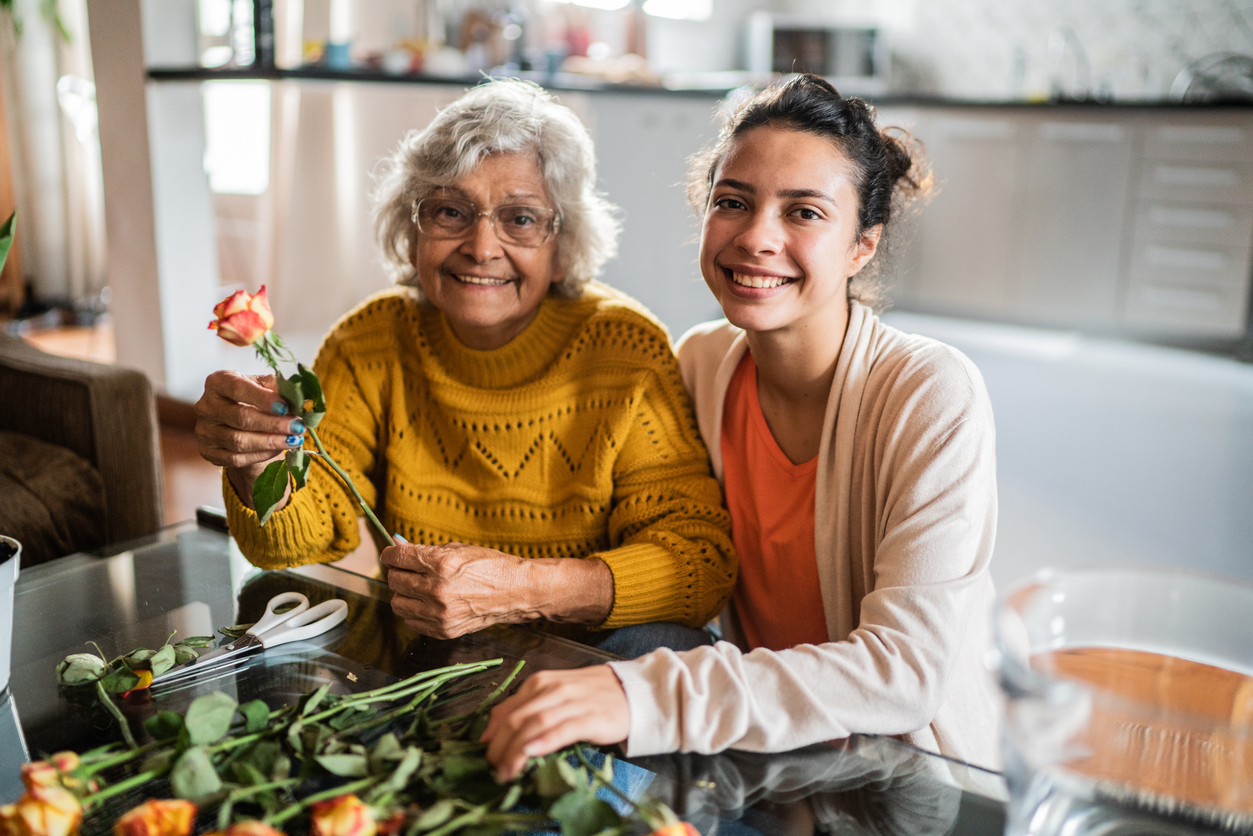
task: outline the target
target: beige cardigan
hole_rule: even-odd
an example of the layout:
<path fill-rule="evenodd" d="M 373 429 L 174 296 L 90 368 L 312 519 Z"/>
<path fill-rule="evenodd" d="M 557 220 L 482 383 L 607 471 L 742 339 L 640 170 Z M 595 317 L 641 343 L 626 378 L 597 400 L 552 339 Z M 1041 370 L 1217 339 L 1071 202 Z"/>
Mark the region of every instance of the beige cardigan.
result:
<path fill-rule="evenodd" d="M 631 756 L 673 751 L 714 752 L 729 748 L 757 751 L 781 751 L 858 732 L 897 735 L 922 748 L 994 769 L 998 764 L 999 696 L 983 661 L 989 644 L 994 593 L 989 568 L 996 528 L 994 428 L 990 402 L 980 374 L 966 357 L 949 346 L 887 327 L 868 309 L 854 301 L 824 420 L 816 489 L 815 547 L 830 642 L 775 652 L 761 649 L 746 653 L 729 641 L 683 653 L 661 650 L 631 662 L 611 663 L 627 694 L 632 715 L 628 751 Z M 723 479 L 720 443 L 723 403 L 728 384 L 748 345 L 742 331 L 723 321 L 697 326 L 679 342 L 680 363 L 718 479 Z"/>

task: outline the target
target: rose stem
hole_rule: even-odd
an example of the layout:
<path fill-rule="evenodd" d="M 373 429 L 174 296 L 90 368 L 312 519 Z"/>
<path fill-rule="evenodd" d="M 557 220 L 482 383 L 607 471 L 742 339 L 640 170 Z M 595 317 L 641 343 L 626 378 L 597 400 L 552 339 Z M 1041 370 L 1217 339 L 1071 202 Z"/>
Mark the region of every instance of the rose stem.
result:
<path fill-rule="evenodd" d="M 110 696 L 105 690 L 101 681 L 97 679 L 95 683 L 98 697 L 106 709 L 112 714 L 119 724 L 124 739 L 129 748 L 133 750 L 138 747 L 129 727 L 129 722 L 113 702 Z"/>
<path fill-rule="evenodd" d="M 315 429 L 311 427 L 307 430 L 315 442 L 320 458 L 333 469 L 336 474 L 341 478 L 353 494 L 369 519 L 381 534 L 385 543 L 391 543 L 391 536 L 386 529 L 378 519 L 353 482 L 351 478 L 330 456 L 326 451 Z"/>
<path fill-rule="evenodd" d="M 368 787 L 379 780 L 377 777 L 369 777 L 302 798 L 298 804 L 297 803 L 271 816 L 267 816 L 263 819 L 263 823 L 275 826 L 298 814 L 315 802 L 338 797 L 342 795 L 351 794 Z"/>

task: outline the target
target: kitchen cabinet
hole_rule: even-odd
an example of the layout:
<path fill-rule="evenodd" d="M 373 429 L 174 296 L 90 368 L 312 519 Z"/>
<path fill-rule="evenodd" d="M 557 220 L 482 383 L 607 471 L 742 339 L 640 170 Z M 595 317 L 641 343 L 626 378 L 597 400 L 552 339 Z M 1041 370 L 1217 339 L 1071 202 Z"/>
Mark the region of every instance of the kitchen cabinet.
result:
<path fill-rule="evenodd" d="M 894 303 L 901 308 L 1151 338 L 1187 340 L 1240 339 L 1247 331 L 1253 244 L 1253 113 L 1244 111 L 1108 108 L 920 108 L 911 115 L 897 113 L 923 142 L 937 175 L 938 192 L 918 220 L 912 250 L 902 256 Z"/>

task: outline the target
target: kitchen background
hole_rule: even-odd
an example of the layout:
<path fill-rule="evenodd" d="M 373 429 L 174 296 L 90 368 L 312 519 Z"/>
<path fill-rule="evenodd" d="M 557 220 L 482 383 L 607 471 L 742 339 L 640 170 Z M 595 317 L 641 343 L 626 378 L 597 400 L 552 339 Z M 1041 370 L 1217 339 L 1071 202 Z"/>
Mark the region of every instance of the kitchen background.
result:
<path fill-rule="evenodd" d="M 597 145 L 602 187 L 625 214 L 624 245 L 603 278 L 647 303 L 675 335 L 718 313 L 695 268 L 697 221 L 682 199 L 683 160 L 714 136 L 716 115 L 730 89 L 769 75 L 751 43 L 763 24 L 874 31 L 864 64 L 836 73 L 840 88 L 875 100 L 884 121 L 908 126 L 926 145 L 942 188 L 892 254 L 892 323 L 948 341 L 970 354 L 986 376 L 998 418 L 1001 519 L 995 574 L 1001 584 L 1042 565 L 1099 562 L 1168 562 L 1253 578 L 1253 369 L 1238 358 L 1249 351 L 1249 289 L 1253 239 L 1253 104 L 1210 105 L 1206 97 L 1253 95 L 1253 0 L 1057 0 L 1047 3 L 982 0 L 774 0 L 586 0 L 587 6 L 550 0 L 290 0 L 259 5 L 273 16 L 262 21 L 249 0 L 61 0 L 55 4 L 66 39 L 40 0 L 13 0 L 23 34 L 0 24 L 1 85 L 21 219 L 18 277 L 30 280 L 28 303 L 58 303 L 86 321 L 109 309 L 119 361 L 142 368 L 171 398 L 194 402 L 208 370 L 249 365 L 246 356 L 204 332 L 205 311 L 230 288 L 268 285 L 282 332 L 306 358 L 335 318 L 386 283 L 371 237 L 368 197 L 374 163 L 483 71 L 527 75 L 551 87 L 589 126 Z"/>

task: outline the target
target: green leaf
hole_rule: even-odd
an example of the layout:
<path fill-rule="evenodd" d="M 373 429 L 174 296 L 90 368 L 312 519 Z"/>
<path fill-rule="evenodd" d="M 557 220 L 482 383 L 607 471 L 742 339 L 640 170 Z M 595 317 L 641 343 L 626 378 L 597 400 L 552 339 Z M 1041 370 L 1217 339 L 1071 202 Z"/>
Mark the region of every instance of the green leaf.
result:
<path fill-rule="evenodd" d="M 218 632 L 232 639 L 242 637 L 251 627 L 255 626 L 255 623 L 238 624 L 227 627 L 218 628 Z"/>
<path fill-rule="evenodd" d="M 300 415 L 307 427 L 314 428 L 319 424 L 326 412 L 325 398 L 318 377 L 315 372 L 299 363 L 297 375 L 299 377 L 304 399 L 312 401 L 311 409 L 307 410 L 303 409 L 303 400 L 299 406 Z"/>
<path fill-rule="evenodd" d="M 284 459 L 270 463 L 253 483 L 253 504 L 258 516 L 259 524 L 263 526 L 285 496 L 288 483 L 289 470 Z"/>
<path fill-rule="evenodd" d="M 521 784 L 515 783 L 510 788 L 505 796 L 499 804 L 499 810 L 503 812 L 507 812 L 513 809 L 517 805 L 522 793 L 522 788 Z"/>
<path fill-rule="evenodd" d="M 238 710 L 245 720 L 245 732 L 250 733 L 262 731 L 267 727 L 269 718 L 269 707 L 264 701 L 257 699 L 239 706 Z"/>
<path fill-rule="evenodd" d="M 150 660 L 152 674 L 154 678 L 171 669 L 176 663 L 176 651 L 174 646 L 166 644 L 152 656 Z"/>
<path fill-rule="evenodd" d="M 254 786 L 270 782 L 268 776 L 261 772 L 254 764 L 247 762 L 236 762 L 231 765 L 231 773 L 234 778 L 236 783 L 247 786 Z"/>
<path fill-rule="evenodd" d="M 150 660 L 154 657 L 156 652 L 150 649 L 141 648 L 134 651 L 125 657 L 125 663 L 132 671 L 150 668 Z"/>
<path fill-rule="evenodd" d="M 471 776 L 489 771 L 490 766 L 486 759 L 479 757 L 449 756 L 443 760 L 443 772 L 445 777 L 452 782 L 460 782 Z"/>
<path fill-rule="evenodd" d="M 170 774 L 171 790 L 176 797 L 193 801 L 199 805 L 222 791 L 222 784 L 206 749 L 202 747 L 194 747 L 185 751 L 175 764 Z"/>
<path fill-rule="evenodd" d="M 236 701 L 224 693 L 214 692 L 200 697 L 193 701 L 185 716 L 185 726 L 189 734 L 189 739 L 193 746 L 215 742 L 227 734 L 232 723 L 237 706 Z"/>
<path fill-rule="evenodd" d="M 367 760 L 364 755 L 350 754 L 334 754 L 332 755 L 319 755 L 315 757 L 316 762 L 329 772 L 342 777 L 364 777 L 368 775 Z"/>
<path fill-rule="evenodd" d="M 449 799 L 442 799 L 431 806 L 418 818 L 414 825 L 416 830 L 430 830 L 440 826 L 449 820 L 455 812 L 455 803 Z"/>
<path fill-rule="evenodd" d="M 176 713 L 171 711 L 161 711 L 144 722 L 144 726 L 150 736 L 155 740 L 161 741 L 176 738 L 183 727 L 183 717 Z"/>
<path fill-rule="evenodd" d="M 176 643 L 175 647 L 183 646 L 190 648 L 198 648 L 210 646 L 215 643 L 216 639 L 212 636 L 192 636 L 184 639 Z"/>
<path fill-rule="evenodd" d="M 103 677 L 100 682 L 108 693 L 122 693 L 135 687 L 139 681 L 139 677 L 126 667 L 113 671 Z"/>
<path fill-rule="evenodd" d="M 536 791 L 542 798 L 549 799 L 561 796 L 573 789 L 574 785 L 566 780 L 558 764 L 564 762 L 560 756 L 548 758 L 537 767 L 534 772 Z"/>
<path fill-rule="evenodd" d="M 307 475 L 312 459 L 301 449 L 287 451 L 286 461 L 293 483 L 294 489 L 302 489 L 307 482 Z"/>
<path fill-rule="evenodd" d="M 155 752 L 155 753 L 144 759 L 140 767 L 140 772 L 154 772 L 163 773 L 167 772 L 171 763 L 178 753 L 176 750 L 166 749 Z"/>
<path fill-rule="evenodd" d="M 13 241 L 15 236 L 15 225 L 16 211 L 0 226 L 0 270 L 2 270 Z"/>
<path fill-rule="evenodd" d="M 174 646 L 175 654 L 175 661 L 176 665 L 181 665 L 192 661 L 199 657 L 196 650 L 179 645 Z"/>
<path fill-rule="evenodd" d="M 395 756 L 403 757 L 402 748 L 396 735 L 390 731 L 381 736 L 371 751 L 371 755 L 372 759 L 379 761 L 386 759 L 391 759 Z"/>
<path fill-rule="evenodd" d="M 314 692 L 308 695 L 302 702 L 299 714 L 303 717 L 307 717 L 314 713 L 328 693 L 330 688 L 331 683 L 327 682 L 320 687 Z"/>
<path fill-rule="evenodd" d="M 298 372 L 289 378 L 278 375 L 277 380 L 279 393 L 288 406 L 290 415 L 295 416 L 300 415 L 302 405 L 305 398 L 302 390 L 300 373 Z"/>
<path fill-rule="evenodd" d="M 583 790 L 575 790 L 562 796 L 548 809 L 548 814 L 560 823 L 562 836 L 590 836 L 620 823 L 622 819 L 609 804 L 597 798 L 594 793 Z"/>
<path fill-rule="evenodd" d="M 383 791 L 398 792 L 403 789 L 420 766 L 422 757 L 422 751 L 414 746 L 406 749 L 403 757 L 387 779 L 379 785 Z"/>

